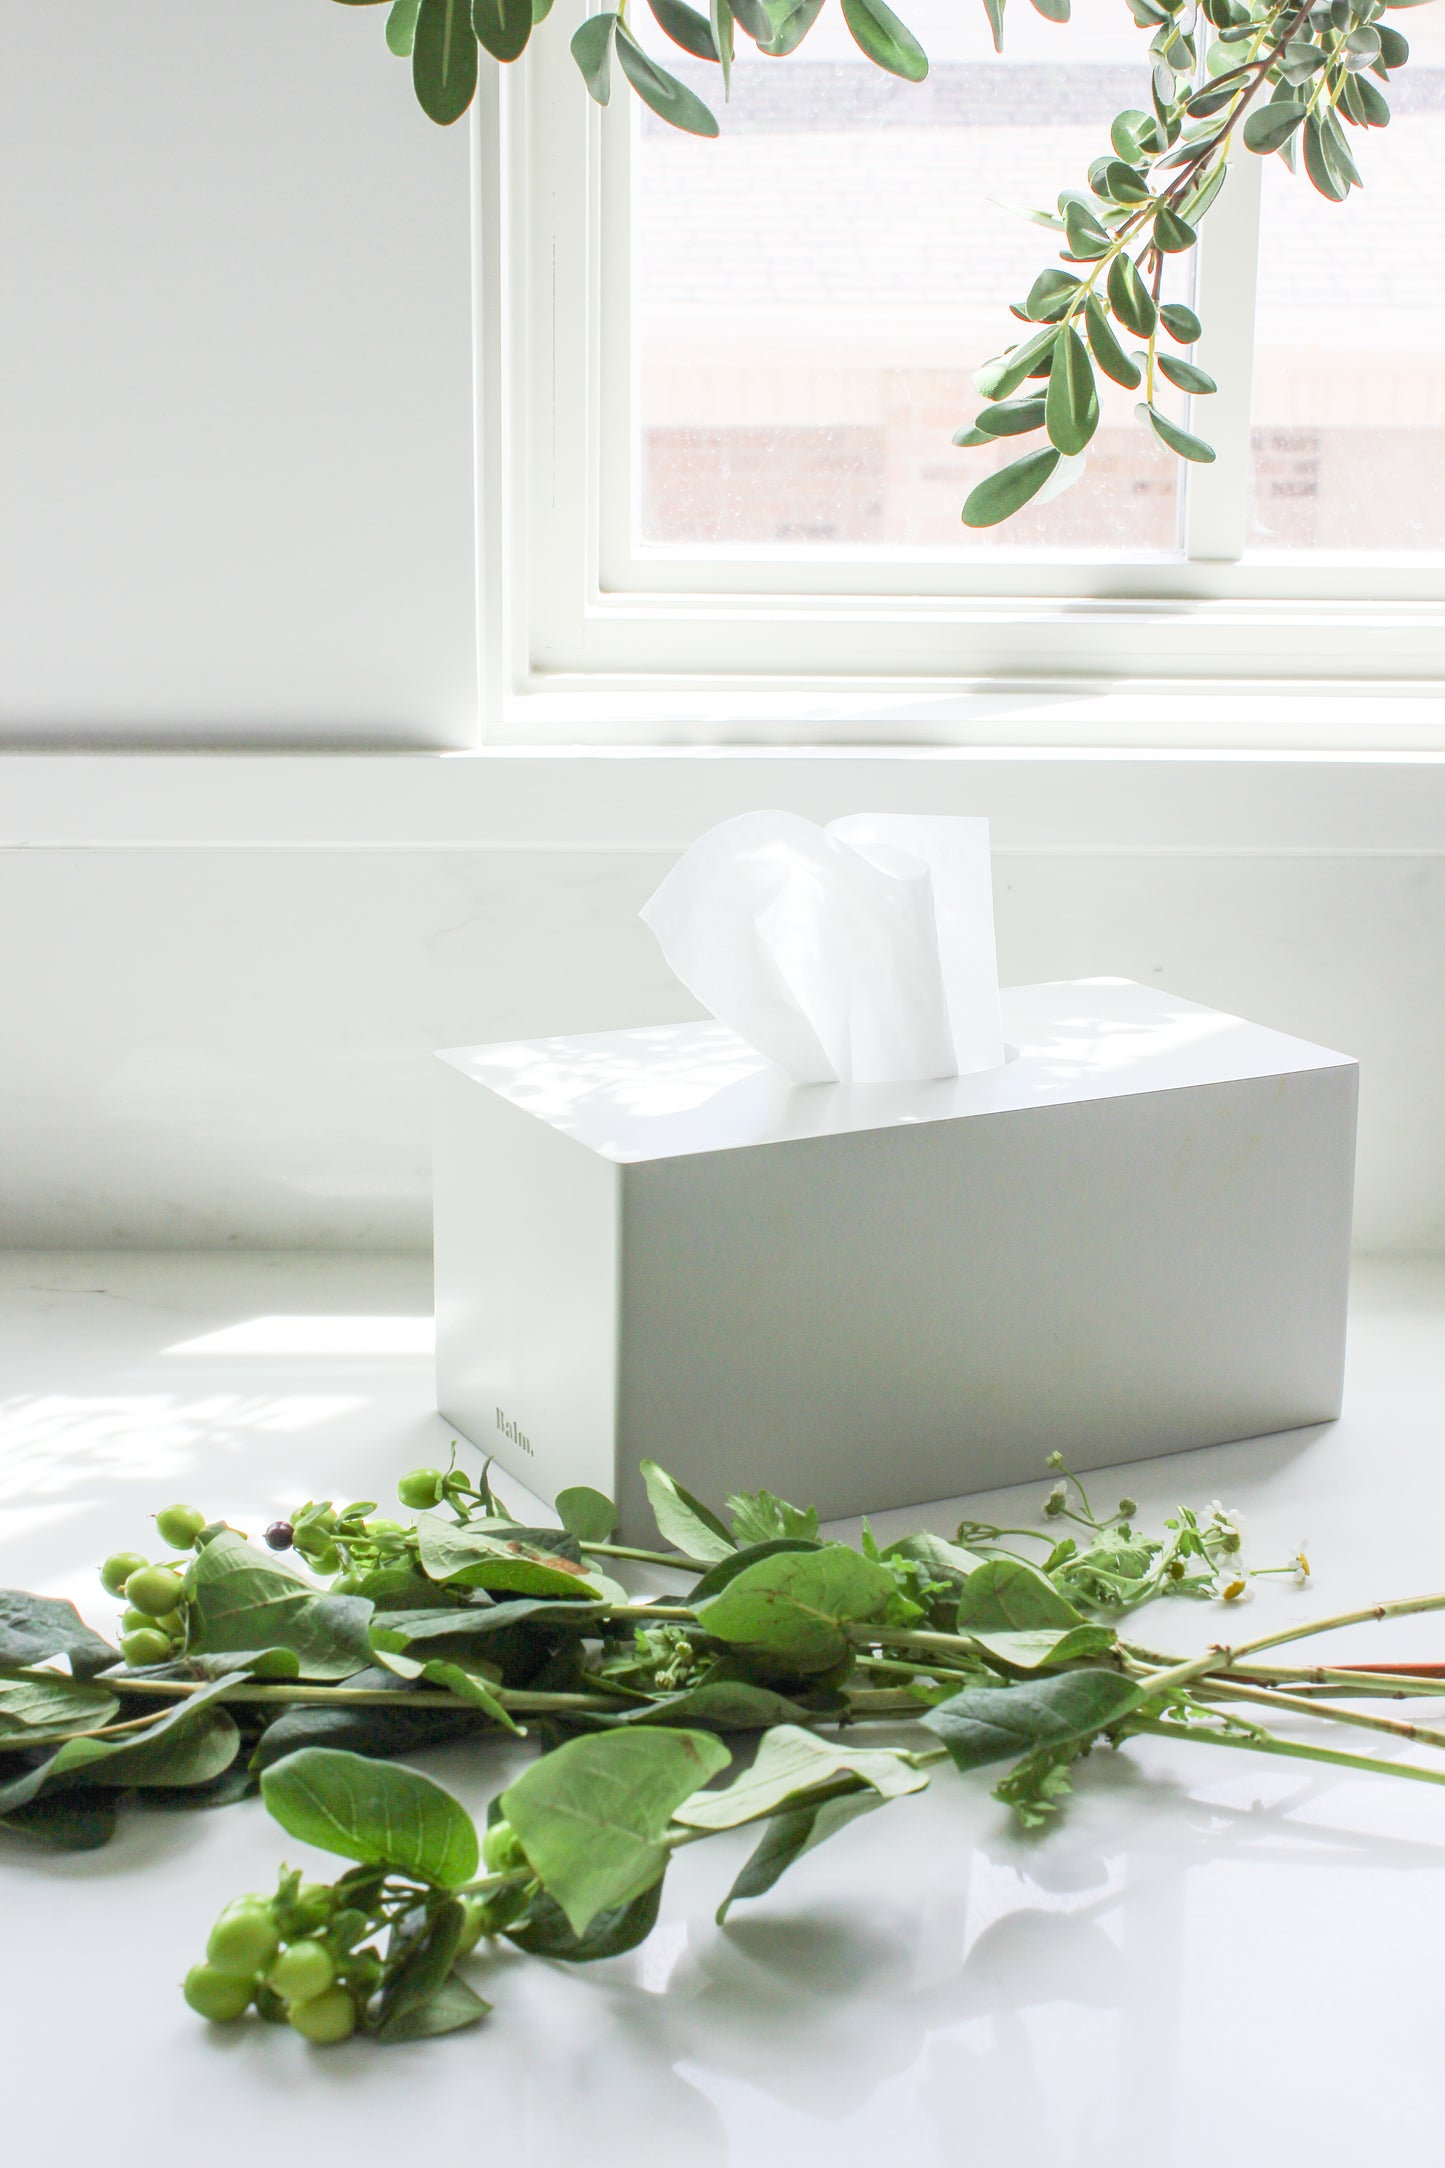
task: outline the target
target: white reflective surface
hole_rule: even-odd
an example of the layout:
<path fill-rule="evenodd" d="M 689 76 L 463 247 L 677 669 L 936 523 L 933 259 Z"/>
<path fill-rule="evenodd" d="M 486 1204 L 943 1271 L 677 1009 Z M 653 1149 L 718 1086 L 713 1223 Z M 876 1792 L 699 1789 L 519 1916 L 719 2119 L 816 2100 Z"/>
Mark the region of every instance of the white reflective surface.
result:
<path fill-rule="evenodd" d="M 724 1025 L 712 1021 L 449 1050 L 440 1058 L 604 1157 L 624 1163 L 775 1142 L 1336 1066 L 1348 1057 L 1126 979 L 1094 978 L 1001 990 L 1007 1061 L 1000 1067 L 968 1075 L 901 1084 L 792 1084 L 782 1070 Z"/>
<path fill-rule="evenodd" d="M 108 1851 L 57 1857 L 0 1837 L 7 2156 L 151 2168 L 158 2145 L 218 2168 L 251 2168 L 259 2159 L 665 2162 L 672 2168 L 867 2168 L 896 2157 L 917 2168 L 1133 2168 L 1438 2160 L 1438 1951 L 1445 1937 L 1445 1799 L 1439 1791 L 1208 1750 L 1135 1747 L 1089 1764 L 1064 1822 L 1040 1842 L 1018 1837 L 982 1787 L 949 1777 L 842 1834 L 719 1932 L 711 1913 L 747 1844 L 722 1838 L 679 1856 L 653 1938 L 632 1956 L 578 1972 L 510 1955 L 475 1973 L 496 2014 L 477 2033 L 409 2050 L 311 2052 L 289 2034 L 207 2031 L 185 2011 L 175 1987 L 221 1902 L 303 1856 L 253 1802 L 203 1815 L 129 1815 Z M 0 1258 L 0 1583 L 71 1595 L 102 1626 L 112 1614 L 92 1567 L 117 1542 L 145 1547 L 149 1511 L 184 1496 L 253 1529 L 308 1494 L 386 1497 L 393 1472 L 445 1449 L 424 1352 L 338 1349 L 337 1321 L 425 1321 L 430 1277 L 414 1259 L 29 1257 Z M 1127 1485 L 1148 1513 L 1217 1496 L 1243 1511 L 1252 1561 L 1271 1564 L 1307 1540 L 1315 1584 L 1257 1583 L 1249 1630 L 1439 1585 L 1445 1264 L 1363 1266 L 1358 1275 L 1346 1412 L 1338 1426 L 1131 1467 Z M 1339 1657 L 1435 1658 L 1445 1651 L 1445 1627 L 1429 1617 L 1356 1631 Z M 419 1758 L 480 1810 L 512 1766 L 507 1754 L 449 1750 Z M 1219 1636 L 1220 1612 L 1179 1603 L 1150 1613 L 1150 1638 L 1186 1652 Z M 1034 1520 L 1042 1488 L 993 1495 L 991 1515 Z M 241 1328 L 288 1317 L 312 1322 L 262 1347 Z M 925 1516 L 947 1532 L 957 1501 Z"/>

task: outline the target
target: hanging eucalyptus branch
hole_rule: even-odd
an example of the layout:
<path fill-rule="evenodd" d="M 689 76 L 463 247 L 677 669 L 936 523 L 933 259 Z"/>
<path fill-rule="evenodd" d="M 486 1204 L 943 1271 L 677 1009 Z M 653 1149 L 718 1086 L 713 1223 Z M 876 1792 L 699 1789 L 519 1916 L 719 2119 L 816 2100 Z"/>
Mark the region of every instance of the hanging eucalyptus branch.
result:
<path fill-rule="evenodd" d="M 1386 127 L 1390 105 L 1379 88 L 1410 56 L 1407 39 L 1380 19 L 1387 9 L 1427 4 L 1418 0 L 1126 0 L 1137 26 L 1150 32 L 1152 112 L 1125 110 L 1112 123 L 1109 152 L 1090 165 L 1087 190 L 1064 189 L 1054 211 L 1024 214 L 1064 238 L 1059 267 L 1043 270 L 1013 316 L 1039 329 L 979 370 L 974 381 L 987 406 L 953 441 L 968 449 L 1042 431 L 1044 440 L 980 482 L 966 499 L 963 521 L 975 529 L 997 525 L 1035 499 L 1043 503 L 1079 478 L 1100 414 L 1095 368 L 1127 390 L 1142 390 L 1135 417 L 1180 459 L 1211 463 L 1213 447 L 1160 409 L 1161 380 L 1196 400 L 1217 390 L 1214 379 L 1186 355 L 1203 330 L 1190 306 L 1160 301 L 1166 258 L 1189 255 L 1201 221 L 1220 191 L 1238 137 L 1252 154 L 1280 156 L 1333 202 L 1362 185 L 1345 130 Z M 385 33 L 392 53 L 411 59 L 417 100 L 436 123 L 452 124 L 473 102 L 481 48 L 501 63 L 518 59 L 553 0 L 391 0 Z M 719 64 L 726 96 L 738 29 L 769 57 L 784 58 L 801 46 L 825 0 L 711 0 L 706 16 L 684 0 L 647 0 L 665 35 L 692 57 Z M 623 0 L 617 9 L 589 16 L 572 38 L 571 50 L 593 99 L 609 103 L 613 54 L 632 89 L 661 120 L 696 136 L 717 137 L 718 120 L 696 93 L 653 60 L 633 35 Z M 885 72 L 915 83 L 928 75 L 928 56 L 884 0 L 841 0 L 844 21 L 863 54 Z M 1005 0 L 983 0 L 997 50 L 1001 51 Z M 1031 0 L 1037 12 L 1060 24 L 1069 18 L 1070 0 Z M 1120 337 L 1146 342 L 1128 352 Z"/>

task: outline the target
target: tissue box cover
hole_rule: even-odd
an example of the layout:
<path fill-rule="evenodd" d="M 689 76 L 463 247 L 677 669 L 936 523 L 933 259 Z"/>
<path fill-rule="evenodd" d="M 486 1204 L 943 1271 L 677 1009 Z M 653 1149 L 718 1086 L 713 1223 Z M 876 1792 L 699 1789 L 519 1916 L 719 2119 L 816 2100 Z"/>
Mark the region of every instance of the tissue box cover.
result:
<path fill-rule="evenodd" d="M 1126 980 L 1100 979 L 1004 990 L 1008 1061 L 1000 1070 L 920 1084 L 795 1086 L 721 1024 L 703 1023 L 453 1050 L 438 1057 L 434 1168 L 438 1406 L 459 1431 L 542 1497 L 585 1483 L 616 1497 L 633 1541 L 650 1527 L 637 1464 L 650 1456 L 708 1501 L 764 1485 L 831 1518 L 951 1497 L 1041 1475 L 1054 1447 L 1080 1470 L 1332 1419 L 1341 1401 L 1358 1070 L 1350 1058 Z"/>

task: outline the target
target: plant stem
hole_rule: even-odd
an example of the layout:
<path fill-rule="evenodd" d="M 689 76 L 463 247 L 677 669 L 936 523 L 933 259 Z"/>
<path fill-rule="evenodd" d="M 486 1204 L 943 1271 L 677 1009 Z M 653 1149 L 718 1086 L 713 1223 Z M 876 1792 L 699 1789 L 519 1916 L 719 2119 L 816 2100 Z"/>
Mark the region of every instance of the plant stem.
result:
<path fill-rule="evenodd" d="M 1373 1717 L 1358 1711 L 1343 1709 L 1300 1698 L 1279 1689 L 1257 1688 L 1211 1677 L 1202 1693 L 1211 1698 L 1247 1701 L 1260 1706 L 1305 1714 L 1311 1717 L 1405 1738 L 1420 1744 L 1445 1749 L 1445 1731 L 1389 1718 Z"/>
<path fill-rule="evenodd" d="M 238 1684 L 215 1696 L 217 1703 L 241 1703 L 268 1706 L 301 1705 L 449 1710 L 466 1713 L 472 1705 L 443 1690 L 368 1689 L 284 1684 L 274 1685 Z M 619 1698 L 598 1695 L 536 1693 L 489 1687 L 498 1702 L 512 1712 L 530 1714 L 570 1710 L 612 1710 L 628 1704 Z M 203 1691 L 209 1682 L 106 1679 L 107 1689 L 119 1693 L 138 1693 L 170 1699 L 182 1699 Z"/>
<path fill-rule="evenodd" d="M 1124 1736 L 1144 1734 L 1317 1762 L 1375 1774 L 1382 1774 L 1440 1785 L 1445 1784 L 1445 1771 L 1422 1769 L 1408 1763 L 1371 1758 L 1289 1742 L 1265 1735 L 1244 1737 L 1155 1719 L 1127 1718 Z"/>
<path fill-rule="evenodd" d="M 647 1549 L 609 1543 L 582 1543 L 578 1546 L 585 1554 L 631 1560 L 700 1576 L 708 1570 L 707 1563 L 678 1553 L 671 1554 Z"/>
<path fill-rule="evenodd" d="M 1195 1659 L 1179 1662 L 1148 1679 L 1151 1690 L 1165 1691 L 1215 1672 L 1229 1669 L 1256 1653 L 1347 1626 L 1445 1609 L 1445 1595 L 1434 1594 L 1421 1598 L 1397 1600 L 1331 1616 L 1281 1630 L 1234 1647 L 1219 1644 Z"/>
<path fill-rule="evenodd" d="M 969 1677 L 970 1673 L 948 1665 L 916 1662 L 901 1658 L 860 1654 L 854 1659 L 857 1666 L 895 1672 L 899 1671 L 931 1677 L 948 1676 Z"/>

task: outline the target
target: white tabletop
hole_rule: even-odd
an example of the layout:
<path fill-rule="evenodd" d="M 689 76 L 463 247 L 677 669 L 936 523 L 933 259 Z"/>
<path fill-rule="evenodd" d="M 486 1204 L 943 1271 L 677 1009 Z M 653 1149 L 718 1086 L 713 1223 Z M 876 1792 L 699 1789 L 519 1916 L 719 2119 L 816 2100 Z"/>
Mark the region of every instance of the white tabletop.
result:
<path fill-rule="evenodd" d="M 415 2048 L 315 2050 L 272 2028 L 207 2029 L 184 2008 L 176 1986 L 224 1898 L 269 1883 L 282 1855 L 328 1875 L 338 1866 L 287 1841 L 255 1801 L 202 1814 L 127 1814 L 109 1849 L 59 1856 L 0 1834 L 5 2121 L 11 2158 L 138 2168 L 174 2154 L 232 2168 L 266 2159 L 661 2162 L 681 2168 L 871 2168 L 894 2158 L 925 2168 L 998 2161 L 1012 2168 L 1215 2168 L 1439 2159 L 1439 1949 L 1445 1945 L 1445 1796 L 1433 1789 L 1199 1748 L 1140 1743 L 1090 1761 L 1064 1823 L 1039 1841 L 1018 1835 L 980 1781 L 937 1775 L 931 1790 L 850 1828 L 718 1931 L 712 1909 L 751 1841 L 744 1831 L 679 1856 L 652 1940 L 629 1957 L 574 1971 L 510 1953 L 473 1973 L 496 2012 L 479 2030 Z M 102 1627 L 114 1615 L 92 1572 L 108 1548 L 145 1545 L 148 1512 L 183 1497 L 252 1529 L 306 1495 L 386 1496 L 390 1476 L 447 1444 L 431 1408 L 428 1271 L 413 1259 L 30 1257 L 0 1258 L 0 1584 L 71 1596 Z M 1428 1589 L 1445 1579 L 1440 1448 L 1445 1389 L 1445 1264 L 1374 1264 L 1358 1272 L 1345 1418 L 1336 1426 L 1130 1467 L 1126 1484 L 1148 1513 L 1217 1496 L 1244 1511 L 1252 1558 L 1266 1564 L 1308 1538 L 1315 1586 L 1259 1583 L 1251 1627 Z M 417 1757 L 479 1810 L 515 1764 L 517 1750 L 474 1746 Z M 1445 1654 L 1445 1621 L 1425 1617 L 1356 1632 L 1358 1657 Z M 1189 1653 L 1219 1634 L 1219 1611 L 1177 1602 L 1149 1613 L 1151 1641 Z M 1035 1515 L 1039 1490 L 994 1494 L 990 1516 Z M 880 1524 L 953 1527 L 957 1504 Z"/>

